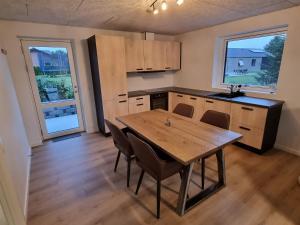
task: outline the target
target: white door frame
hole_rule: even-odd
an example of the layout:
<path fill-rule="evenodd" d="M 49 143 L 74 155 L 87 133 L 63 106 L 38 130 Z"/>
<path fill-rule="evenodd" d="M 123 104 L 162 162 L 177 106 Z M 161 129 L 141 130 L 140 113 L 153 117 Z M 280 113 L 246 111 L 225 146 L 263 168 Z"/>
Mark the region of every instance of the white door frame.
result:
<path fill-rule="evenodd" d="M 66 41 L 36 40 L 31 40 L 21 39 L 22 48 L 24 55 L 30 82 L 34 98 L 39 119 L 40 127 L 42 132 L 43 140 L 48 139 L 56 137 L 74 133 L 83 131 L 84 129 L 80 100 L 74 62 L 72 47 L 70 41 Z M 32 61 L 30 54 L 29 47 L 62 47 L 67 49 L 68 56 L 71 76 L 72 84 L 74 92 L 74 100 L 67 100 L 55 101 L 44 103 L 42 103 L 40 97 L 37 85 L 35 78 L 35 74 Z M 66 106 L 68 105 L 76 105 L 79 127 L 73 129 L 56 132 L 49 134 L 46 127 L 43 111 L 43 109 L 53 107 L 57 107 Z"/>

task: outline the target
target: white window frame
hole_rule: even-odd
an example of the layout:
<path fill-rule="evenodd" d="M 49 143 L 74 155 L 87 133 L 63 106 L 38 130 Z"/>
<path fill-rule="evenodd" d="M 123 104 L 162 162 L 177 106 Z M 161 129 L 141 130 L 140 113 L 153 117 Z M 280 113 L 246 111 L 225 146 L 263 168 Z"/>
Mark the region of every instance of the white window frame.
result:
<path fill-rule="evenodd" d="M 213 71 L 212 82 L 212 88 L 221 89 L 228 89 L 229 84 L 225 84 L 223 81 L 225 66 L 225 62 L 227 43 L 228 41 L 246 39 L 250 38 L 267 36 L 276 34 L 280 34 L 285 33 L 287 36 L 288 28 L 287 24 L 279 27 L 275 28 L 261 30 L 236 34 L 226 36 L 218 37 L 216 41 L 214 57 Z M 248 85 L 242 87 L 242 91 L 247 92 L 253 92 L 273 94 L 276 92 L 277 87 L 265 86 L 254 86 Z M 283 59 L 285 48 L 284 48 L 282 56 L 282 62 Z M 279 70 L 279 76 L 281 74 Z M 280 69 L 281 70 L 282 66 Z"/>

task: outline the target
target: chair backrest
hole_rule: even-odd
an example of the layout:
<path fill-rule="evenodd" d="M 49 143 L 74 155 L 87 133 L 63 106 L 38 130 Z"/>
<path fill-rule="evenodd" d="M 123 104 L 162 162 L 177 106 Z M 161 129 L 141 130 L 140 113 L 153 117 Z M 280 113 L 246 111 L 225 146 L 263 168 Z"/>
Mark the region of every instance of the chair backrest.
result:
<path fill-rule="evenodd" d="M 213 110 L 209 110 L 205 112 L 200 121 L 211 125 L 219 127 L 225 129 L 229 129 L 230 121 L 230 117 L 229 115 L 225 113 L 219 112 Z"/>
<path fill-rule="evenodd" d="M 128 156 L 133 155 L 133 151 L 131 147 L 130 143 L 127 136 L 123 133 L 123 131 L 119 129 L 116 125 L 107 120 L 105 120 L 106 123 L 110 131 L 114 141 L 115 146 L 126 155 Z"/>
<path fill-rule="evenodd" d="M 174 113 L 187 117 L 192 118 L 193 116 L 194 111 L 194 107 L 190 105 L 182 103 L 178 103 L 173 111 L 173 113 Z"/>
<path fill-rule="evenodd" d="M 131 145 L 133 149 L 138 164 L 147 172 L 156 176 L 160 176 L 159 175 L 161 171 L 161 160 L 151 146 L 147 143 L 134 135 L 130 133 L 128 133 L 128 138 Z"/>

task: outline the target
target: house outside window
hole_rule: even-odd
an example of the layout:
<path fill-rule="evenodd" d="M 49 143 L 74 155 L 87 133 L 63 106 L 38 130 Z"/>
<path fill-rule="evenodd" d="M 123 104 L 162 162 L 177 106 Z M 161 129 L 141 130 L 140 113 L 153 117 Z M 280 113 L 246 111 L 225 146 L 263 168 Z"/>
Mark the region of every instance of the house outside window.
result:
<path fill-rule="evenodd" d="M 285 42 L 287 35 L 287 27 L 281 29 L 271 30 L 227 37 L 222 40 L 223 46 L 219 44 L 222 50 L 218 50 L 225 53 L 219 55 L 217 63 L 215 59 L 213 81 L 213 87 L 220 88 L 224 88 L 232 84 L 241 84 L 248 90 L 267 91 L 274 92 L 279 76 L 281 63 Z"/>

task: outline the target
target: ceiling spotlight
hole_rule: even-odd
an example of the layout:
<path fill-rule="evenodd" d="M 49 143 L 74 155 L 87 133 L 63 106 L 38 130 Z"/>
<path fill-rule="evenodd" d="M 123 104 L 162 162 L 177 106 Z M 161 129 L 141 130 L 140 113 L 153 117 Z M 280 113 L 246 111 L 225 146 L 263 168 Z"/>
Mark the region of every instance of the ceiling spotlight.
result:
<path fill-rule="evenodd" d="M 159 10 L 153 6 L 153 14 L 155 15 L 159 13 Z"/>
<path fill-rule="evenodd" d="M 163 0 L 161 4 L 161 6 L 162 10 L 166 10 L 168 7 L 166 0 Z"/>
<path fill-rule="evenodd" d="M 176 0 L 177 5 L 181 6 L 179 5 L 183 4 L 184 0 Z"/>

